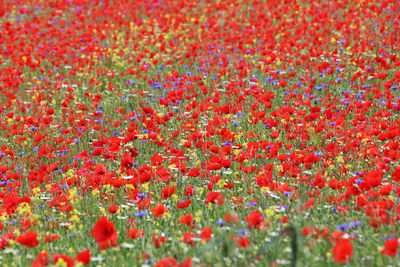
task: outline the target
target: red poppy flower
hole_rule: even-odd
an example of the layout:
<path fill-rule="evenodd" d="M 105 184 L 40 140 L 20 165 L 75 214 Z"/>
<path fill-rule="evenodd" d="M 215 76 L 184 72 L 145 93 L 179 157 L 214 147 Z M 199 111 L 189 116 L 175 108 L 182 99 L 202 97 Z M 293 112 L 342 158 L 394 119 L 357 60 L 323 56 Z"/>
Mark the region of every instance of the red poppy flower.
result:
<path fill-rule="evenodd" d="M 196 236 L 193 233 L 189 232 L 188 232 L 184 234 L 183 237 L 183 242 L 187 244 L 188 244 L 193 247 L 195 246 L 193 238 Z"/>
<path fill-rule="evenodd" d="M 152 166 L 156 166 L 162 164 L 164 160 L 164 158 L 160 155 L 157 153 L 155 153 L 150 159 L 151 163 L 152 161 Z"/>
<path fill-rule="evenodd" d="M 129 168 L 131 168 L 133 163 L 133 159 L 129 154 L 125 154 L 120 166 L 122 172 Z"/>
<path fill-rule="evenodd" d="M 393 170 L 392 175 L 392 180 L 397 182 L 400 183 L 400 166 L 398 167 L 397 167 Z"/>
<path fill-rule="evenodd" d="M 152 238 L 152 240 L 154 244 L 157 248 L 160 248 L 162 243 L 166 242 L 166 238 L 163 236 L 153 235 Z"/>
<path fill-rule="evenodd" d="M 187 175 L 190 177 L 196 177 L 200 175 L 200 169 L 198 168 L 194 168 L 190 170 L 189 171 Z"/>
<path fill-rule="evenodd" d="M 230 159 L 223 159 L 222 161 L 221 159 L 221 164 L 223 168 L 230 168 L 231 164 L 232 164 L 232 160 Z"/>
<path fill-rule="evenodd" d="M 285 154 L 280 154 L 277 158 L 279 161 L 283 162 L 287 160 L 288 156 Z"/>
<path fill-rule="evenodd" d="M 239 245 L 237 246 L 244 247 L 248 247 L 250 246 L 250 242 L 247 236 L 240 238 L 239 237 L 235 237 L 236 243 Z"/>
<path fill-rule="evenodd" d="M 186 141 L 183 145 L 184 147 L 189 148 L 191 147 L 192 143 L 190 141 Z"/>
<path fill-rule="evenodd" d="M 114 223 L 108 221 L 107 217 L 104 216 L 97 221 L 92 230 L 92 235 L 95 239 L 99 246 L 100 250 L 103 250 L 110 247 L 111 246 L 116 246 L 118 237 L 117 238 L 117 233 L 114 227 Z"/>
<path fill-rule="evenodd" d="M 253 227 L 256 228 L 260 228 L 264 222 L 264 218 L 260 211 L 252 211 L 245 219 L 248 223 L 248 227 L 249 229 Z"/>
<path fill-rule="evenodd" d="M 384 243 L 385 249 L 381 251 L 381 254 L 391 256 L 389 257 L 394 257 L 397 255 L 399 243 L 398 240 L 398 238 L 392 238 L 394 239 L 386 240 Z"/>
<path fill-rule="evenodd" d="M 97 166 L 96 164 L 95 173 L 98 175 L 103 175 L 107 173 L 107 169 L 105 165 L 103 164 L 98 164 Z"/>
<path fill-rule="evenodd" d="M 161 199 L 166 199 L 173 195 L 175 193 L 176 189 L 176 187 L 175 186 L 171 186 L 169 187 L 163 188 L 161 194 Z"/>
<path fill-rule="evenodd" d="M 182 209 L 186 208 L 191 204 L 191 200 L 189 199 L 187 200 L 178 202 L 177 204 L 177 208 Z"/>
<path fill-rule="evenodd" d="M 207 199 L 206 204 L 211 203 L 215 203 L 216 201 L 218 205 L 222 205 L 224 202 L 224 196 L 219 192 L 211 192 L 207 194 Z"/>
<path fill-rule="evenodd" d="M 240 220 L 240 217 L 239 216 L 228 213 L 228 215 L 227 213 L 224 217 L 224 221 L 227 223 L 229 223 L 238 224 Z"/>
<path fill-rule="evenodd" d="M 60 236 L 57 234 L 49 234 L 51 235 L 46 235 L 44 239 L 45 242 L 51 242 L 57 240 Z"/>
<path fill-rule="evenodd" d="M 37 238 L 37 233 L 33 231 L 29 231 L 17 237 L 16 240 L 19 243 L 26 246 L 27 247 L 35 247 L 37 246 L 39 242 Z"/>
<path fill-rule="evenodd" d="M 128 229 L 126 233 L 127 237 L 128 238 L 129 238 L 133 239 L 138 238 L 144 235 L 144 231 L 143 230 L 139 230 L 136 228 L 131 228 L 133 229 Z"/>
<path fill-rule="evenodd" d="M 212 232 L 212 228 L 208 227 L 204 227 L 202 231 L 199 235 L 199 237 L 203 240 L 207 242 L 211 239 Z"/>
<path fill-rule="evenodd" d="M 36 265 L 39 266 L 44 266 L 48 264 L 49 264 L 50 260 L 49 261 L 48 252 L 46 251 L 45 251 L 38 253 L 38 254 L 36 258 Z"/>
<path fill-rule="evenodd" d="M 119 212 L 117 211 L 121 208 L 117 205 L 111 205 L 108 209 L 108 210 L 110 213 L 114 213 Z"/>
<path fill-rule="evenodd" d="M 189 214 L 183 215 L 179 220 L 180 223 L 183 224 L 190 225 L 193 221 L 193 216 L 190 212 Z"/>
<path fill-rule="evenodd" d="M 168 212 L 168 208 L 167 210 L 166 207 L 160 203 L 156 203 L 154 209 L 153 207 L 150 211 L 154 213 L 154 220 L 157 217 L 162 217 L 163 214 L 167 212 Z"/>
<path fill-rule="evenodd" d="M 155 267 L 171 267 L 176 266 L 178 265 L 178 261 L 175 259 L 171 257 L 167 257 L 161 260 L 156 263 Z"/>
<path fill-rule="evenodd" d="M 311 227 L 304 227 L 302 230 L 302 232 L 303 236 L 307 236 L 313 233 L 314 231 L 315 230 Z"/>
<path fill-rule="evenodd" d="M 190 185 L 185 188 L 185 192 L 184 195 L 187 196 L 191 196 L 197 191 L 195 190 L 193 185 Z"/>
<path fill-rule="evenodd" d="M 188 258 L 185 260 L 180 261 L 178 265 L 180 267 L 192 267 L 192 258 L 188 257 L 190 258 Z"/>
<path fill-rule="evenodd" d="M 61 254 L 55 254 L 51 257 L 53 258 L 53 262 L 51 263 L 55 264 L 61 259 L 66 263 L 68 267 L 73 267 L 75 264 L 74 259 L 65 255 Z"/>
<path fill-rule="evenodd" d="M 338 240 L 332 250 L 333 250 L 333 257 L 335 261 L 340 263 L 344 263 L 348 262 L 353 255 L 353 247 L 350 241 L 350 239 L 346 238 L 344 239 L 342 239 Z"/>
<path fill-rule="evenodd" d="M 279 136 L 279 132 L 278 131 L 274 131 L 270 133 L 269 136 L 274 139 L 278 137 Z"/>
<path fill-rule="evenodd" d="M 383 171 L 381 170 L 372 170 L 374 171 L 370 171 L 366 176 L 365 180 L 368 186 L 372 188 L 376 187 L 380 185 L 381 185 L 382 181 Z"/>
<path fill-rule="evenodd" d="M 148 209 L 150 206 L 152 199 L 151 197 L 147 197 L 149 198 L 144 198 L 139 201 L 138 204 L 138 208 L 139 210 Z"/>
<path fill-rule="evenodd" d="M 379 194 L 381 195 L 385 195 L 385 196 L 390 194 L 393 188 L 393 187 L 392 183 L 390 183 L 386 185 L 382 185 L 379 190 Z"/>
<path fill-rule="evenodd" d="M 76 255 L 75 260 L 81 262 L 83 264 L 89 264 L 90 262 L 90 249 L 87 249 L 83 251 Z"/>
<path fill-rule="evenodd" d="M 280 79 L 279 84 L 281 87 L 286 87 L 287 85 L 287 81 L 281 80 Z"/>

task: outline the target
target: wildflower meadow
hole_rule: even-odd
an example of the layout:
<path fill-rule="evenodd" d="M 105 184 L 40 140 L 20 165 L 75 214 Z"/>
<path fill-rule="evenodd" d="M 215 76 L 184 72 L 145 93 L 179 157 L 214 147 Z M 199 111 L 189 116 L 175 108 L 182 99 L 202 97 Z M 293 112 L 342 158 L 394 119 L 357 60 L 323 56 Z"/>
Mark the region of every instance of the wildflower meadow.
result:
<path fill-rule="evenodd" d="M 400 174 L 400 3 L 395 0 L 108 0 L 0 0 L 0 266 L 182 266 L 399 266 Z"/>

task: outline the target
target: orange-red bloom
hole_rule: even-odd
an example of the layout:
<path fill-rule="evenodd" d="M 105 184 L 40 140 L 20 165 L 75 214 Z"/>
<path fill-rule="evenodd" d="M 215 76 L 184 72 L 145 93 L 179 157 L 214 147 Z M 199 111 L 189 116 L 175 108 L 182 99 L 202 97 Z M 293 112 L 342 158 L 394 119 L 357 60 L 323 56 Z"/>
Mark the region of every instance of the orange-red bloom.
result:
<path fill-rule="evenodd" d="M 103 250 L 110 247 L 111 246 L 116 246 L 117 244 L 117 238 L 118 240 L 116 229 L 115 231 L 114 223 L 108 221 L 107 217 L 104 216 L 98 220 L 92 230 L 92 235 L 95 239 L 99 246 L 100 250 Z"/>
<path fill-rule="evenodd" d="M 209 227 L 205 227 L 199 235 L 199 237 L 203 240 L 207 242 L 211 239 L 212 232 L 212 228 Z"/>
<path fill-rule="evenodd" d="M 384 242 L 385 249 L 382 252 L 381 250 L 381 254 L 390 256 L 391 257 L 395 257 L 397 254 L 399 244 L 398 239 L 399 238 L 393 238 L 395 239 L 391 239 Z"/>
<path fill-rule="evenodd" d="M 108 210 L 110 213 L 114 213 L 119 212 L 117 211 L 121 208 L 117 205 L 111 205 L 108 209 Z"/>
<path fill-rule="evenodd" d="M 264 218 L 260 211 L 252 211 L 245 219 L 248 223 L 248 227 L 249 229 L 253 227 L 255 228 L 259 228 L 263 225 L 264 221 Z"/>
<path fill-rule="evenodd" d="M 333 248 L 333 257 L 335 261 L 340 263 L 344 263 L 348 262 L 353 255 L 353 247 L 350 241 L 350 239 L 346 238 L 345 239 L 341 239 L 337 241 L 335 246 Z"/>
<path fill-rule="evenodd" d="M 243 237 L 240 237 L 242 238 L 236 237 L 235 238 L 236 242 L 238 246 L 243 247 L 248 247 L 250 246 L 250 242 L 247 236 Z"/>
<path fill-rule="evenodd" d="M 83 264 L 89 264 L 90 262 L 90 249 L 87 249 L 83 251 L 76 255 L 75 260 L 81 262 Z"/>
<path fill-rule="evenodd" d="M 207 194 L 207 199 L 206 204 L 211 203 L 215 203 L 215 201 L 218 205 L 222 205 L 224 202 L 224 195 L 219 192 L 211 192 Z"/>
<path fill-rule="evenodd" d="M 156 203 L 155 207 L 150 210 L 150 211 L 154 213 L 154 220 L 157 217 L 162 217 L 163 214 L 167 212 L 168 212 L 168 208 L 167 210 L 166 207 L 160 203 Z"/>
<path fill-rule="evenodd" d="M 37 233 L 33 231 L 29 231 L 17 237 L 16 241 L 21 244 L 26 246 L 27 247 L 35 247 L 37 246 L 39 242 L 37 238 Z"/>
<path fill-rule="evenodd" d="M 183 224 L 190 225 L 193 221 L 193 216 L 190 212 L 189 214 L 183 215 L 179 220 L 180 223 Z"/>
<path fill-rule="evenodd" d="M 140 230 L 136 228 L 131 228 L 133 229 L 128 229 L 126 233 L 127 234 L 127 238 L 129 238 L 133 239 L 138 238 L 144 235 L 144 231 L 142 230 Z"/>

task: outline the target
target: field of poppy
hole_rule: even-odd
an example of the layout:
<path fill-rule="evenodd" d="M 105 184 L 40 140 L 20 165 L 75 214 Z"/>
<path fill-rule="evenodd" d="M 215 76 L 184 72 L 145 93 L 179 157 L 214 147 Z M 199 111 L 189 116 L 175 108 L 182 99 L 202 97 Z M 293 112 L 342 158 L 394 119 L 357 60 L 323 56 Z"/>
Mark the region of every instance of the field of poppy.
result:
<path fill-rule="evenodd" d="M 164 266 L 341 266 L 397 266 L 400 211 L 400 56 L 400 3 L 396 0 L 339 0 L 335 1 L 275 0 L 100 0 L 4 0 L 0 5 L 0 266 L 17 266 Z"/>

